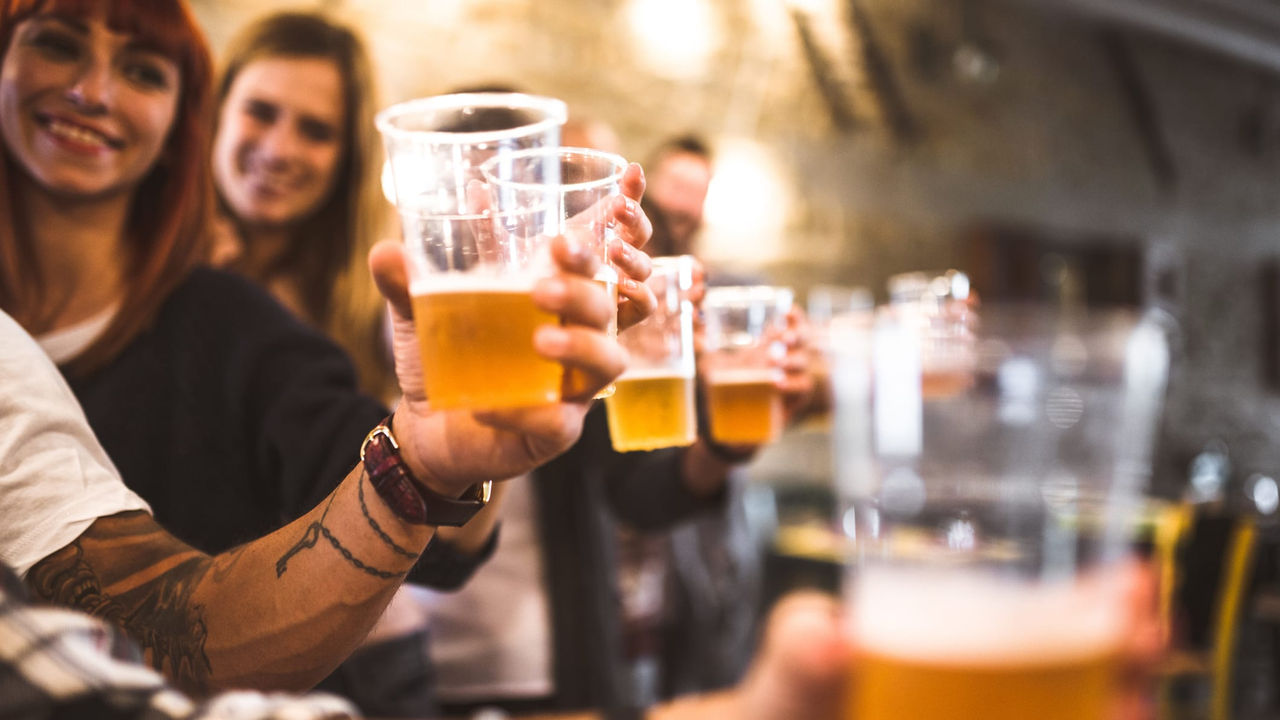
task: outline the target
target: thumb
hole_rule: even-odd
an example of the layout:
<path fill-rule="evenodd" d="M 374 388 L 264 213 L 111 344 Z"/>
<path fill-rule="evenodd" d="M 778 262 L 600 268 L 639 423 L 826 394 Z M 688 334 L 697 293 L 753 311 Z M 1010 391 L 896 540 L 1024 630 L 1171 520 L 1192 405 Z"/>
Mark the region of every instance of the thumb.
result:
<path fill-rule="evenodd" d="M 411 319 L 413 315 L 409 291 L 409 285 L 403 244 L 393 240 L 382 240 L 371 248 L 368 258 L 369 267 L 376 285 L 381 293 L 389 302 L 395 315 L 402 319 Z"/>

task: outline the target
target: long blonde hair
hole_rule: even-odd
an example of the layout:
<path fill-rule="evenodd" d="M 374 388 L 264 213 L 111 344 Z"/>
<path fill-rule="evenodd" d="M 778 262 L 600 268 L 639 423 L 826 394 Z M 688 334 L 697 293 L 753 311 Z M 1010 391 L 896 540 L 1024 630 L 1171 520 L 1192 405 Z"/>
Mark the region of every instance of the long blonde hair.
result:
<path fill-rule="evenodd" d="M 285 277 L 296 283 L 308 319 L 342 345 L 352 357 L 365 390 L 385 399 L 395 391 L 395 381 L 382 337 L 384 305 L 365 264 L 368 250 L 383 234 L 390 213 L 380 189 L 381 149 L 372 121 L 375 106 L 374 75 L 365 45 L 356 33 L 318 14 L 292 11 L 271 14 L 246 27 L 230 42 L 216 93 L 219 109 L 239 72 L 253 61 L 268 57 L 317 58 L 331 61 L 340 73 L 346 121 L 336 183 L 322 205 L 298 223 L 288 247 L 258 281 L 263 284 Z"/>

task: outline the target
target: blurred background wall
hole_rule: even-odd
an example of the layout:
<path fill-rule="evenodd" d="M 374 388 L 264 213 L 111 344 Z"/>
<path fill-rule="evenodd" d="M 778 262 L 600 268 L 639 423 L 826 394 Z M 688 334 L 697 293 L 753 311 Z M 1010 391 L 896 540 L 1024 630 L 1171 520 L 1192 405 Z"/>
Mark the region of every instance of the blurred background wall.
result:
<path fill-rule="evenodd" d="M 481 83 L 502 83 L 566 99 L 573 115 L 606 121 L 618 131 L 624 154 L 641 161 L 666 136 L 692 130 L 712 141 L 718 160 L 701 250 L 711 262 L 759 270 L 802 291 L 816 283 L 862 284 L 883 298 L 886 277 L 902 271 L 962 267 L 985 297 L 1040 297 L 1081 301 L 1162 304 L 1179 320 L 1181 336 L 1158 482 L 1165 494 L 1180 493 L 1192 458 L 1214 439 L 1226 442 L 1237 478 L 1280 472 L 1280 354 L 1274 350 L 1280 303 L 1272 268 L 1280 254 L 1280 21 L 1271 2 L 944 0 L 359 0 L 305 4 L 239 0 L 196 0 L 195 7 L 217 48 L 246 20 L 281 7 L 320 7 L 364 30 L 382 75 L 385 103 Z"/>

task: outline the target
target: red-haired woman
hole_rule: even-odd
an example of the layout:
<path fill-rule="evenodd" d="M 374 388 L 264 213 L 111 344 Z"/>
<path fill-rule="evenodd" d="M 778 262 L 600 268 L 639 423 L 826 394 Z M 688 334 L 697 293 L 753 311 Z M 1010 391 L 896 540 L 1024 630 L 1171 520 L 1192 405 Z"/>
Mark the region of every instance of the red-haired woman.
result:
<path fill-rule="evenodd" d="M 103 445 L 129 485 L 150 503 L 158 521 L 198 549 L 215 552 L 264 534 L 322 500 L 358 461 L 361 442 L 387 411 L 357 391 L 350 363 L 336 346 L 298 321 L 255 285 L 236 276 L 200 267 L 209 204 L 208 136 L 210 70 L 207 47 L 187 8 L 176 0 L 139 0 L 102 3 L 83 0 L 9 0 L 0 5 L 0 134 L 5 152 L 0 168 L 0 308 L 14 316 L 62 367 Z M 397 368 L 404 394 L 392 418 L 401 453 L 423 489 L 457 497 L 471 482 L 516 476 L 565 449 L 577 434 L 593 388 L 570 389 L 561 404 L 488 416 L 430 412 L 423 395 L 401 253 L 395 243 L 376 246 L 369 259 L 380 288 L 392 300 Z M 535 302 L 563 318 L 563 326 L 542 326 L 534 339 L 543 356 L 587 370 L 588 384 L 600 388 L 621 368 L 621 353 L 601 331 L 608 300 L 589 279 L 591 262 L 562 241 L 554 250 L 562 272 L 535 290 Z M 648 223 L 631 202 L 618 205 L 617 219 L 632 242 L 647 239 Z M 421 563 L 446 576 L 458 569 L 428 550 Z M 633 253 L 623 270 L 643 277 L 646 264 Z M 316 547 L 318 538 L 300 539 L 299 552 Z M 341 538 L 326 538 L 320 548 L 338 549 Z M 631 191 L 638 196 L 644 181 L 634 176 Z M 363 573 L 388 572 L 356 564 Z"/>

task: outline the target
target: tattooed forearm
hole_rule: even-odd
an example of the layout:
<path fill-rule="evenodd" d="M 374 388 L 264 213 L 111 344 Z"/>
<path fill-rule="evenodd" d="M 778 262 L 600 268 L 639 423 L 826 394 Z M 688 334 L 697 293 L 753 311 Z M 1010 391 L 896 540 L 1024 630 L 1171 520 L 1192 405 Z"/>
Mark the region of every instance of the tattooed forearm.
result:
<path fill-rule="evenodd" d="M 121 513 L 98 519 L 73 542 L 36 564 L 27 575 L 28 585 L 42 598 L 85 610 L 114 623 L 142 647 L 148 660 L 180 688 L 199 695 L 223 687 L 297 691 L 312 687 L 355 649 L 395 592 L 411 563 L 387 544 L 389 539 L 404 549 L 419 550 L 431 540 L 432 529 L 403 526 L 373 499 L 359 503 L 361 473 L 353 471 L 322 505 L 275 532 L 214 557 L 200 553 L 167 532 L 146 512 Z M 376 517 L 381 533 L 370 532 Z"/>
<path fill-rule="evenodd" d="M 203 607 L 191 601 L 192 592 L 209 568 L 208 558 L 181 546 L 187 551 L 175 556 L 176 564 L 158 575 L 145 580 L 138 580 L 130 567 L 96 567 L 88 561 L 84 545 L 90 543 L 107 544 L 121 536 L 101 537 L 89 531 L 64 549 L 40 562 L 31 571 L 28 582 L 35 594 L 49 601 L 82 609 L 118 626 L 140 646 L 154 667 L 187 688 L 204 689 L 212 670 L 205 649 L 207 634 Z"/>
<path fill-rule="evenodd" d="M 357 483 L 359 504 L 364 517 L 379 538 L 397 554 L 415 561 L 418 559 L 418 554 L 404 548 L 397 543 L 384 531 L 380 525 L 371 515 L 366 502 L 364 489 L 368 475 L 363 469 Z"/>
<path fill-rule="evenodd" d="M 390 571 L 379 569 L 360 560 L 338 539 L 324 523 L 334 500 L 331 495 L 329 503 L 319 519 L 309 524 L 302 537 L 279 558 L 276 563 L 277 579 L 287 572 L 289 560 L 303 551 L 313 549 L 322 537 L 341 555 L 348 564 L 365 573 L 381 579 L 391 579 L 403 577 L 409 570 Z M 365 478 L 362 472 L 358 483 L 361 507 L 365 517 L 381 538 L 396 550 L 416 561 L 417 555 L 401 548 L 392 541 L 370 515 L 363 499 L 363 483 Z"/>

